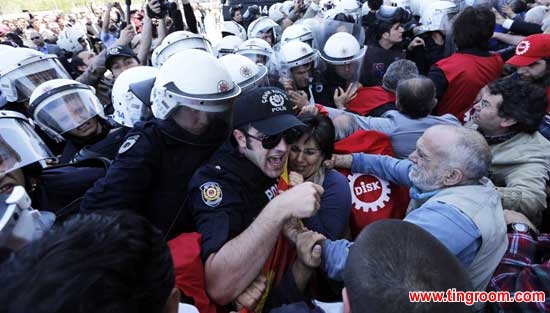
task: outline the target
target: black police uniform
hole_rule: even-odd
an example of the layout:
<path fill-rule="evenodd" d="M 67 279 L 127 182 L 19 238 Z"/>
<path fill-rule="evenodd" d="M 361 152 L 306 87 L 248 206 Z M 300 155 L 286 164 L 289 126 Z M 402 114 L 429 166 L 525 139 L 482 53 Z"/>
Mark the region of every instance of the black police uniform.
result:
<path fill-rule="evenodd" d="M 101 133 L 93 136 L 92 138 L 80 138 L 66 134 L 67 141 L 59 159 L 60 164 L 68 163 L 72 161 L 75 162 L 83 158 L 74 158 L 81 150 L 86 148 L 91 151 L 95 151 L 102 156 L 113 160 L 119 147 L 124 140 L 127 130 L 121 129 L 113 130 L 113 127 L 106 121 L 96 117 L 101 125 L 102 129 Z"/>
<path fill-rule="evenodd" d="M 401 44 L 394 45 L 389 49 L 385 49 L 376 41 L 370 45 L 363 59 L 363 65 L 362 76 L 360 79 L 361 84 L 365 87 L 370 86 L 382 85 L 382 80 L 385 73 L 390 64 L 400 59 L 404 59 L 406 55 Z"/>
<path fill-rule="evenodd" d="M 345 90 L 347 89 L 349 85 L 347 81 L 337 75 L 333 67 L 329 67 L 324 73 L 321 81 L 313 84 L 312 89 L 314 99 L 316 103 L 321 104 L 328 107 L 336 108 L 336 105 L 334 101 L 334 95 L 335 91 L 339 86 Z"/>
<path fill-rule="evenodd" d="M 124 142 L 127 134 L 131 128 L 121 127 L 108 133 L 106 137 L 90 145 L 82 147 L 78 150 L 78 146 L 71 144 L 74 150 L 69 152 L 64 160 L 69 159 L 69 163 L 74 163 L 89 159 L 97 158 L 100 157 L 113 161 L 120 147 Z M 68 151 L 67 146 L 65 151 Z"/>
<path fill-rule="evenodd" d="M 198 169 L 189 183 L 189 199 L 196 225 L 202 236 L 201 251 L 201 256 L 204 262 L 209 255 L 218 251 L 224 244 L 244 231 L 253 221 L 267 204 L 276 195 L 278 180 L 266 176 L 262 171 L 228 143 L 221 147 L 208 162 Z M 269 308 L 274 308 L 286 303 L 292 303 L 306 300 L 295 284 L 291 269 L 285 273 L 281 282 L 271 291 L 263 312 L 269 312 Z"/>
<path fill-rule="evenodd" d="M 96 210 L 128 210 L 133 211 L 145 217 L 163 232 L 169 240 L 180 233 L 194 230 L 192 219 L 188 211 L 184 209 L 183 204 L 186 199 L 188 182 L 194 172 L 217 148 L 216 144 L 196 145 L 189 142 L 199 142 L 198 139 L 181 128 L 172 119 L 162 120 L 155 119 L 144 123 L 137 123 L 127 135 L 126 140 L 121 146 L 119 152 L 104 178 L 100 180 L 87 192 L 81 205 L 83 211 Z M 201 136 L 202 142 L 209 142 L 208 135 L 222 130 L 216 125 Z"/>
<path fill-rule="evenodd" d="M 90 159 L 74 164 L 53 166 L 42 169 L 35 175 L 33 175 L 34 170 L 26 168 L 24 170 L 26 181 L 26 189 L 32 200 L 32 208 L 42 211 L 49 211 L 55 213 L 58 219 L 67 217 L 72 214 L 78 212 L 79 205 L 82 198 L 86 192 L 96 181 L 104 176 L 107 170 L 109 162 L 99 159 Z"/>

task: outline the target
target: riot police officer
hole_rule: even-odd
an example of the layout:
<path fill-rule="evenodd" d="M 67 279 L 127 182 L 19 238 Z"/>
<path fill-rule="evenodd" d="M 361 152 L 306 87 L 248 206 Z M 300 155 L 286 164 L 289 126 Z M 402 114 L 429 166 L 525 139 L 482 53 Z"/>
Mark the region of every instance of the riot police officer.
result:
<path fill-rule="evenodd" d="M 190 49 L 173 54 L 159 70 L 152 92 L 151 98 L 153 114 L 157 119 L 142 123 L 137 123 L 128 134 L 106 176 L 87 192 L 81 206 L 82 210 L 131 210 L 147 218 L 162 231 L 168 239 L 182 232 L 194 229 L 189 213 L 182 207 L 186 197 L 187 181 L 204 160 L 208 158 L 227 137 L 231 129 L 232 100 L 240 94 L 240 89 L 232 80 L 230 75 L 220 62 L 207 52 L 200 50 Z"/>
<path fill-rule="evenodd" d="M 33 129 L 27 118 L 21 114 L 13 111 L 1 110 L 0 115 L 0 195 L 11 193 L 16 186 L 24 186 L 32 201 L 34 208 L 40 211 L 47 211 L 52 212 L 59 216 L 72 213 L 79 200 L 88 188 L 92 186 L 93 182 L 105 174 L 105 164 L 99 160 L 90 161 L 73 165 L 49 166 L 46 161 L 54 159 L 53 155 Z"/>
<path fill-rule="evenodd" d="M 39 85 L 32 93 L 30 99 L 30 114 L 42 130 L 53 140 L 58 142 L 67 141 L 59 160 L 62 164 L 75 162 L 94 157 L 105 157 L 112 160 L 124 138 L 126 130 L 115 130 L 106 118 L 103 112 L 103 107 L 94 93 L 93 89 L 88 86 L 73 80 L 65 79 L 54 79 Z"/>

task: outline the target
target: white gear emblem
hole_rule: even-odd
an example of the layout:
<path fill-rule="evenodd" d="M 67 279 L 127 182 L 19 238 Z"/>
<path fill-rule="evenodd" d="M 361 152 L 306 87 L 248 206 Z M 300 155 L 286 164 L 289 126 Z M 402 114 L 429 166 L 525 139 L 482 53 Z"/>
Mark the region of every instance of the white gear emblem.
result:
<path fill-rule="evenodd" d="M 391 190 L 389 184 L 389 182 L 374 175 L 358 174 L 350 174 L 347 176 L 351 192 L 353 206 L 358 210 L 366 212 L 370 211 L 375 212 L 383 208 L 390 199 Z M 368 201 L 372 196 L 378 194 L 377 198 L 372 201 Z"/>
<path fill-rule="evenodd" d="M 530 42 L 528 41 L 522 41 L 517 45 L 516 50 L 516 55 L 522 55 L 526 53 L 529 50 L 530 46 Z"/>

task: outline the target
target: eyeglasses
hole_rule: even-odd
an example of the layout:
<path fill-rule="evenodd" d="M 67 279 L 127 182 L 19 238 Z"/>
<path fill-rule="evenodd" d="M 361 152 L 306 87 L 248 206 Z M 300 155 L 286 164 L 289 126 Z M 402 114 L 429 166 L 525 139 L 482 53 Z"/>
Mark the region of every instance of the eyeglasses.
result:
<path fill-rule="evenodd" d="M 246 136 L 257 140 L 261 142 L 264 149 L 272 149 L 278 145 L 283 138 L 287 144 L 291 144 L 295 142 L 299 137 L 299 133 L 296 129 L 292 128 L 281 133 L 274 135 L 262 137 L 257 137 L 250 134 L 246 132 L 243 132 Z"/>
<path fill-rule="evenodd" d="M 31 37 L 31 41 L 32 40 L 40 39 L 40 36 L 34 36 L 36 37 Z"/>
<path fill-rule="evenodd" d="M 320 153 L 320 151 L 319 149 L 309 148 L 302 149 L 297 145 L 292 145 L 290 149 L 291 149 L 291 152 L 299 154 L 299 153 L 303 152 L 306 157 L 311 157 L 316 155 Z"/>

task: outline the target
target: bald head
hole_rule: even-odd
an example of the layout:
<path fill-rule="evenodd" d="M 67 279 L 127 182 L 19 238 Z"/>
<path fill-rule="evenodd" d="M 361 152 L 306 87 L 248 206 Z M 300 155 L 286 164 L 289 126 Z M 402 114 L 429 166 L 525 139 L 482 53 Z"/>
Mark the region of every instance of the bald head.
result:
<path fill-rule="evenodd" d="M 416 77 L 403 80 L 400 81 L 396 90 L 396 105 L 400 112 L 414 119 L 425 117 L 429 115 L 437 103 L 435 86 L 432 80 L 426 77 Z"/>
<path fill-rule="evenodd" d="M 411 302 L 409 298 L 409 291 L 422 290 L 430 290 L 443 291 L 453 288 L 462 291 L 467 291 L 471 289 L 468 276 L 463 266 L 453 254 L 437 239 L 425 230 L 414 224 L 404 221 L 392 219 L 378 220 L 364 228 L 350 249 L 344 272 L 344 284 L 346 288 L 344 302 L 350 306 L 351 312 L 384 312 L 388 313 L 399 312 L 419 313 L 424 312 L 471 312 L 470 308 L 463 303 L 455 303 L 429 302 L 419 303 Z"/>

